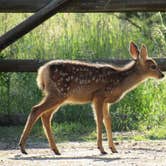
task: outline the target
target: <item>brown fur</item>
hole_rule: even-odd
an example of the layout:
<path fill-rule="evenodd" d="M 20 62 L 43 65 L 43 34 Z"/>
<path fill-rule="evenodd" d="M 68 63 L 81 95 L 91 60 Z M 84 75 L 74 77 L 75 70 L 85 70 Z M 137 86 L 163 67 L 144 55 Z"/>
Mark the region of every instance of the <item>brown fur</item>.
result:
<path fill-rule="evenodd" d="M 134 88 L 139 84 L 144 81 L 148 78 L 162 78 L 163 76 L 155 61 L 147 57 L 147 49 L 143 45 L 140 52 L 133 42 L 130 43 L 130 52 L 134 60 L 127 65 L 123 67 L 117 67 L 112 65 L 104 64 L 94 64 L 76 61 L 61 61 L 63 60 L 52 61 L 44 65 L 39 69 L 37 79 L 37 83 L 40 89 L 44 92 L 45 96 L 43 100 L 37 105 L 33 107 L 31 112 L 29 116 L 22 135 L 20 141 L 20 145 L 22 153 L 26 153 L 24 146 L 25 146 L 25 142 L 33 126 L 37 120 L 41 117 L 44 129 L 49 142 L 51 148 L 56 154 L 60 154 L 56 146 L 55 142 L 51 128 L 51 121 L 53 113 L 61 106 L 68 103 L 77 104 L 77 103 L 81 104 L 91 102 L 96 116 L 97 134 L 97 145 L 101 153 L 106 154 L 102 145 L 102 122 L 103 120 L 106 130 L 108 139 L 108 143 L 109 147 L 113 152 L 117 152 L 113 143 L 112 137 L 111 120 L 109 113 L 109 105 L 118 101 L 128 92 Z"/>

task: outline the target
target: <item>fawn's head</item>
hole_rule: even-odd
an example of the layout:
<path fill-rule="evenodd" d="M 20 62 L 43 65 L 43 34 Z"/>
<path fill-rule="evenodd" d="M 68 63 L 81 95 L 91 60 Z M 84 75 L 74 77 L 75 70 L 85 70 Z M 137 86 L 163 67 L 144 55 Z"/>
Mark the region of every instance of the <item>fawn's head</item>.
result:
<path fill-rule="evenodd" d="M 139 50 L 134 42 L 131 42 L 130 45 L 130 53 L 132 57 L 136 62 L 137 68 L 139 71 L 141 75 L 141 73 L 143 74 L 147 77 L 155 78 L 160 79 L 164 77 L 164 75 L 161 71 L 158 65 L 153 59 L 148 57 L 148 53 L 147 49 L 145 45 L 142 45 L 141 49 Z"/>

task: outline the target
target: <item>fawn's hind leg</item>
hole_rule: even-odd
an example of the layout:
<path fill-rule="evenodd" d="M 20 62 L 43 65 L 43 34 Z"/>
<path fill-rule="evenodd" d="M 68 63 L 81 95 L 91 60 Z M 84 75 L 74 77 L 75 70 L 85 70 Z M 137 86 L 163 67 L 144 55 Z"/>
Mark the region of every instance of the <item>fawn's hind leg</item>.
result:
<path fill-rule="evenodd" d="M 107 135 L 109 148 L 110 148 L 113 153 L 117 153 L 117 151 L 113 143 L 112 135 L 111 118 L 109 112 L 109 104 L 108 103 L 104 103 L 103 108 L 104 123 Z"/>
<path fill-rule="evenodd" d="M 51 110 L 51 111 L 44 113 L 41 118 L 42 120 L 43 127 L 49 143 L 51 148 L 56 155 L 60 155 L 60 154 L 56 145 L 54 137 L 52 131 L 51 126 L 51 122 L 54 111 L 55 110 Z"/>
<path fill-rule="evenodd" d="M 29 115 L 25 126 L 19 142 L 20 148 L 22 153 L 27 154 L 27 152 L 25 150 L 25 144 L 26 140 L 29 135 L 32 128 L 36 121 L 40 118 L 43 113 L 47 111 L 55 108 L 60 105 L 61 101 L 60 103 L 54 96 L 46 96 L 39 104 L 33 107 L 31 113 Z"/>

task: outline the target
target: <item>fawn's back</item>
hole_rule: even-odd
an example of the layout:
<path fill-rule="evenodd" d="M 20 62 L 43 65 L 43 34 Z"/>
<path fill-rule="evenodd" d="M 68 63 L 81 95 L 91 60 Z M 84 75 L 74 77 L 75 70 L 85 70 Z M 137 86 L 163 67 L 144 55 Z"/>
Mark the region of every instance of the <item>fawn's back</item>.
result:
<path fill-rule="evenodd" d="M 84 103 L 92 101 L 93 97 L 93 96 L 97 91 L 101 91 L 102 90 L 106 92 L 110 90 L 113 86 L 119 82 L 120 76 L 120 70 L 116 69 L 114 66 L 102 64 L 94 64 L 76 61 L 60 61 L 56 60 L 58 61 L 50 61 L 52 62 L 46 64 L 39 72 L 41 77 L 45 75 L 47 75 L 41 72 L 43 72 L 48 71 L 47 76 L 44 81 L 45 81 L 43 88 L 46 92 L 47 93 L 51 93 L 60 97 L 66 98 L 66 103 L 74 102 L 75 103 Z M 38 78 L 39 81 L 42 78 Z"/>

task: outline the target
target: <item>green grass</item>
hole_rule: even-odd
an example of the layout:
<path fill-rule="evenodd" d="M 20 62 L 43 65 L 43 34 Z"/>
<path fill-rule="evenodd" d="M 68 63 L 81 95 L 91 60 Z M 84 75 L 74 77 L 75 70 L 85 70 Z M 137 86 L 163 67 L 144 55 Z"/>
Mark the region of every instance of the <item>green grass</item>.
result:
<path fill-rule="evenodd" d="M 147 132 L 147 136 L 148 138 L 153 140 L 158 139 L 164 139 L 165 141 L 166 137 L 166 133 L 165 126 L 161 126 L 163 127 L 158 127 L 150 130 L 150 131 Z"/>
<path fill-rule="evenodd" d="M 95 126 L 91 124 L 70 123 L 68 125 L 67 121 L 66 123 L 57 124 L 53 123 L 53 132 L 58 143 L 62 142 L 87 141 L 96 141 L 96 137 Z M 115 141 L 132 140 L 138 141 L 153 140 L 166 140 L 166 135 L 165 126 L 161 126 L 161 127 L 148 130 L 141 131 L 121 132 L 116 133 L 118 132 L 113 133 L 113 138 Z M 0 127 L 1 136 L 0 137 L 0 141 L 3 142 L 9 142 L 15 143 L 15 147 L 18 143 L 23 129 L 23 126 L 13 126 L 9 127 Z M 29 137 L 28 136 L 28 141 L 33 142 L 35 142 L 34 143 L 39 141 L 43 142 L 47 142 L 43 129 L 40 123 L 36 124 L 38 125 L 35 125 Z M 103 140 L 107 140 L 105 130 L 103 130 Z"/>
<path fill-rule="evenodd" d="M 96 135 L 94 125 L 87 124 L 73 123 L 69 123 L 69 125 L 66 121 L 66 123 L 56 124 L 54 123 L 52 127 L 53 131 L 54 134 L 57 142 L 80 141 L 87 141 L 96 139 Z M 0 127 L 0 133 L 1 131 L 0 137 L 0 141 L 8 142 L 12 142 L 14 141 L 18 143 L 22 132 L 23 130 L 23 126 L 10 126 L 8 127 Z M 43 130 L 41 123 L 37 123 L 33 128 L 30 134 L 29 139 L 35 141 L 46 141 L 46 137 Z"/>

